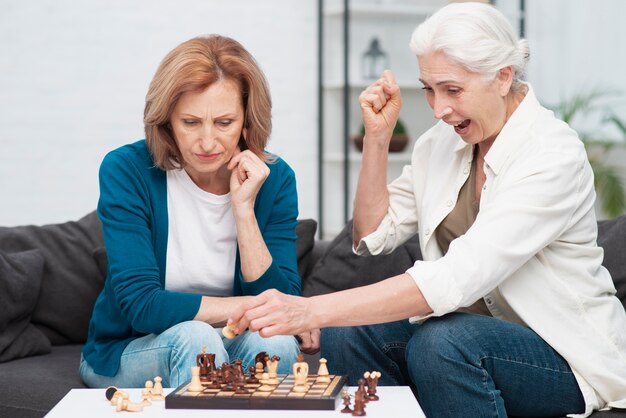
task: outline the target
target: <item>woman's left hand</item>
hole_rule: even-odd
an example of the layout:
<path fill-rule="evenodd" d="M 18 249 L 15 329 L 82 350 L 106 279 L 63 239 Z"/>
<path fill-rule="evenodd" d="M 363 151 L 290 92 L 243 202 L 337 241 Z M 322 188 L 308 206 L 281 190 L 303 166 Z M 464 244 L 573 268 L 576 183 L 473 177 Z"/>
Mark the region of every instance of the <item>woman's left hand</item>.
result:
<path fill-rule="evenodd" d="M 236 333 L 241 334 L 247 329 L 258 332 L 263 337 L 270 337 L 276 335 L 299 335 L 319 327 L 315 322 L 315 318 L 311 309 L 310 299 L 301 297 L 284 294 L 274 289 L 270 289 L 246 301 L 236 309 L 228 320 L 229 324 L 238 323 Z"/>
<path fill-rule="evenodd" d="M 254 204 L 257 194 L 270 172 L 269 168 L 259 157 L 249 150 L 241 152 L 238 148 L 227 167 L 231 171 L 230 186 L 233 207 L 237 212 L 242 210 L 247 211 L 254 211 Z"/>

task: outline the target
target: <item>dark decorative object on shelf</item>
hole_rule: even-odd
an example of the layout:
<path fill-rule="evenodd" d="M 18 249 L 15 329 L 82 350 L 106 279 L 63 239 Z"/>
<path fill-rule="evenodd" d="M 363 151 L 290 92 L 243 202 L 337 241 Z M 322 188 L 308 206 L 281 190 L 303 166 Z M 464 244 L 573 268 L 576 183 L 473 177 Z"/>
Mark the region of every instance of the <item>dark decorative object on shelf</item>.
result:
<path fill-rule="evenodd" d="M 409 141 L 409 138 L 406 131 L 406 127 L 399 118 L 394 128 L 392 136 L 389 145 L 389 152 L 402 152 L 405 148 Z M 363 140 L 365 132 L 364 126 L 362 124 L 361 129 L 359 134 L 353 136 L 352 139 L 357 149 L 361 152 L 363 148 Z"/>
<path fill-rule="evenodd" d="M 375 80 L 379 78 L 382 73 L 388 66 L 388 56 L 381 48 L 378 38 L 373 38 L 367 51 L 362 55 L 362 75 L 365 80 Z"/>

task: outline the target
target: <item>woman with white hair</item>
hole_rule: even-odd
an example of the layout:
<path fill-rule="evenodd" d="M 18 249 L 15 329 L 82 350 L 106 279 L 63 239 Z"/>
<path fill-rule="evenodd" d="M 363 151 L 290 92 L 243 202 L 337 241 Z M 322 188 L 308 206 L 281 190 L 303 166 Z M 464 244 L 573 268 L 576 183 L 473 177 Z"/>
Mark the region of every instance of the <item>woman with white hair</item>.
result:
<path fill-rule="evenodd" d="M 569 414 L 589 415 L 595 409 L 610 407 L 626 408 L 626 313 L 616 296 L 609 272 L 602 266 L 603 250 L 596 245 L 597 231 L 593 174 L 583 146 L 576 133 L 539 103 L 530 85 L 521 80 L 530 54 L 526 40 L 518 40 L 504 16 L 491 6 L 475 2 L 446 5 L 416 29 L 409 45 L 419 61 L 420 77 L 429 104 L 439 122 L 417 140 L 410 163 L 398 179 L 386 185 L 388 144 L 402 104 L 400 91 L 390 70 L 359 96 L 365 130 L 362 165 L 355 200 L 353 238 L 354 252 L 363 255 L 387 254 L 418 233 L 424 261 L 417 261 L 407 272 L 372 285 L 306 299 L 268 291 L 245 303 L 230 319 L 239 322 L 239 329 L 260 330 L 261 335 L 296 334 L 310 328 L 322 327 L 322 354 L 335 374 L 348 374 L 353 384 L 365 370 L 382 370 L 381 385 L 414 385 L 427 417 L 550 416 Z"/>

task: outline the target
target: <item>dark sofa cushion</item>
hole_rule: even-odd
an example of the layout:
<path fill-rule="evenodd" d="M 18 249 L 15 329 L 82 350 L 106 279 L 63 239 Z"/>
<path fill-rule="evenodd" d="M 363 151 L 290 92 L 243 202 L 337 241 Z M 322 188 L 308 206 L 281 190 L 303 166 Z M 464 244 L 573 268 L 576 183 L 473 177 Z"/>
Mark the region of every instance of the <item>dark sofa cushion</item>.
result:
<path fill-rule="evenodd" d="M 50 342 L 45 335 L 31 324 L 31 317 L 35 308 L 39 295 L 42 279 L 44 260 L 39 250 L 31 250 L 22 252 L 9 254 L 0 253 L 0 304 L 1 308 L 0 313 L 0 362 L 3 362 L 32 355 L 49 353 L 51 348 Z"/>
<path fill-rule="evenodd" d="M 2 396 L 0 396 L 0 417 L 41 418 L 73 388 L 86 388 L 79 375 L 80 352 L 83 345 L 63 345 L 61 346 L 53 346 L 51 353 L 41 356 L 34 356 L 0 364 L 0 375 L 2 379 Z M 77 411 L 73 416 L 89 416 L 88 410 L 81 413 Z M 115 407 L 111 407 L 113 416 Z"/>
<path fill-rule="evenodd" d="M 297 236 L 296 247 L 296 252 L 298 263 L 298 272 L 301 278 L 305 278 L 309 271 L 312 267 L 311 262 L 313 249 L 315 244 L 315 236 L 317 228 L 317 222 L 312 219 L 299 219 L 295 231 Z"/>
<path fill-rule="evenodd" d="M 367 285 L 403 273 L 415 263 L 415 261 L 422 258 L 417 235 L 406 242 L 390 254 L 373 257 L 363 257 L 355 255 L 352 251 L 352 221 L 350 221 L 335 239 L 330 243 L 326 252 L 315 265 L 311 274 L 303 283 L 303 295 L 312 296 Z"/>
<path fill-rule="evenodd" d="M 9 252 L 19 252 L 38 248 L 44 260 L 43 275 L 39 300 L 32 317 L 32 323 L 42 331 L 53 344 L 80 343 L 85 341 L 90 317 L 95 300 L 103 285 L 103 278 L 92 256 L 94 249 L 103 245 L 101 225 L 96 213 L 92 212 L 78 221 L 41 226 L 0 227 L 0 251 Z"/>
<path fill-rule="evenodd" d="M 598 243 L 604 250 L 604 260 L 603 264 L 610 272 L 617 291 L 617 295 L 626 309 L 626 214 L 614 219 L 599 222 L 598 229 Z"/>

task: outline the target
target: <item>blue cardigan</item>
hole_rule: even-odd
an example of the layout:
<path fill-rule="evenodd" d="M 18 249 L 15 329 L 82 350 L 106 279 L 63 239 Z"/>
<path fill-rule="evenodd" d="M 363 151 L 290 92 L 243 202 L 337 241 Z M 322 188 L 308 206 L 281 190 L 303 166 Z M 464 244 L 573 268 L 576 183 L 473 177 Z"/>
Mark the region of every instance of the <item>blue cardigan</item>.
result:
<path fill-rule="evenodd" d="M 166 172 L 156 167 L 145 142 L 140 141 L 121 147 L 109 153 L 102 162 L 99 173 L 100 193 L 97 212 L 102 222 L 104 239 L 108 260 L 108 271 L 104 287 L 96 301 L 90 323 L 87 341 L 81 353 L 97 374 L 113 377 L 118 371 L 122 352 L 130 341 L 150 333 L 158 334 L 181 322 L 193 319 L 198 312 L 202 295 L 164 290 L 168 233 L 167 187 Z M 277 158 L 276 162 L 268 164 L 271 172 L 256 196 L 255 213 L 259 227 L 273 260 L 266 272 L 255 281 L 247 282 L 242 279 L 238 250 L 236 259 L 234 277 L 234 295 L 255 295 L 273 287 L 285 293 L 300 295 L 301 284 L 297 269 L 296 249 L 297 197 L 294 171 L 281 159 Z"/>

